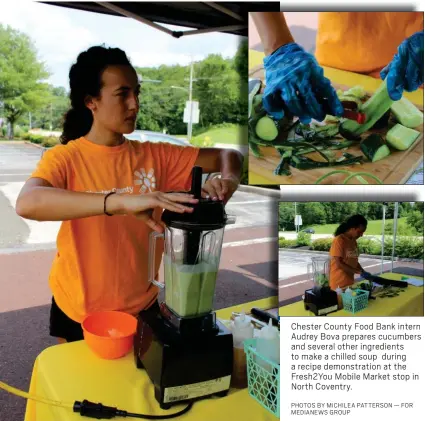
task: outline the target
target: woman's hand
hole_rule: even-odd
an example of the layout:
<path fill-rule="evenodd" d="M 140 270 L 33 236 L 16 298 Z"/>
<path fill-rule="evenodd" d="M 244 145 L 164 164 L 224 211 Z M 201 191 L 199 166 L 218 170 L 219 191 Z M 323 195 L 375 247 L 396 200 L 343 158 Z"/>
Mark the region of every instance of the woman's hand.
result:
<path fill-rule="evenodd" d="M 216 177 L 204 183 L 202 194 L 203 198 L 209 198 L 213 200 L 222 200 L 226 204 L 230 199 L 239 186 L 239 180 L 235 177 L 228 177 L 220 178 Z"/>
<path fill-rule="evenodd" d="M 198 203 L 198 199 L 194 199 L 193 195 L 182 193 L 172 193 L 154 192 L 152 193 L 137 195 L 120 195 L 116 194 L 109 197 L 106 203 L 106 211 L 111 214 L 132 215 L 143 221 L 153 230 L 159 232 L 163 232 L 163 226 L 153 219 L 152 215 L 155 208 L 166 209 L 170 211 L 180 213 L 189 212 L 193 212 L 193 208 L 184 204 L 194 204 Z"/>
<path fill-rule="evenodd" d="M 422 31 L 414 34 L 402 42 L 398 48 L 398 50 L 393 59 L 380 73 L 382 79 L 386 79 L 387 83 L 387 87 L 390 98 L 394 101 L 400 100 L 403 94 L 403 91 L 412 92 L 418 89 L 424 82 L 424 32 Z"/>

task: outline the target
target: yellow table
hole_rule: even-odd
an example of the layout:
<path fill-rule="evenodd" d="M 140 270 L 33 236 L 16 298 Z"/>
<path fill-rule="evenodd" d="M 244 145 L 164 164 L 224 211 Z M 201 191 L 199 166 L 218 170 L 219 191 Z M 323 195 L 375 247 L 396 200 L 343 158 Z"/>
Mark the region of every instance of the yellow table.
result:
<path fill-rule="evenodd" d="M 376 300 L 369 300 L 367 308 L 355 314 L 342 310 L 328 314 L 327 318 L 331 316 L 341 317 L 364 316 L 368 317 L 375 316 L 424 316 L 424 287 L 417 287 L 410 284 L 399 296 L 388 298 L 376 298 Z M 298 302 L 279 308 L 279 316 L 316 316 L 311 312 L 305 310 L 303 301 Z M 397 280 L 401 280 L 402 276 L 408 276 L 397 273 L 386 273 L 381 275 L 383 278 Z M 407 277 L 423 280 L 423 278 L 409 276 Z"/>
<path fill-rule="evenodd" d="M 35 362 L 31 380 L 30 393 L 39 396 L 72 404 L 76 400 L 81 401 L 85 399 L 132 412 L 155 415 L 169 414 L 183 409 L 184 405 L 175 406 L 168 411 L 161 410 L 154 397 L 154 388 L 145 371 L 136 368 L 132 352 L 118 360 L 102 360 L 96 357 L 83 340 L 50 347 L 41 352 Z M 191 410 L 177 419 L 184 421 L 200 421 L 237 420 L 276 421 L 275 417 L 249 396 L 247 389 L 231 389 L 228 396 L 221 398 L 206 399 L 195 403 Z M 25 421 L 80 421 L 84 418 L 70 409 L 48 405 L 29 400 L 26 407 Z M 217 311 L 217 317 L 224 320 L 229 319 L 233 310 L 249 312 L 252 307 L 267 309 L 277 308 L 277 296 Z"/>
<path fill-rule="evenodd" d="M 361 85 L 368 91 L 374 92 L 381 84 L 381 80 L 368 76 L 332 68 L 323 66 L 325 77 L 329 78 L 334 83 L 349 86 Z M 261 65 L 263 61 L 264 53 L 252 50 L 249 50 L 249 68 L 250 70 L 257 66 Z M 419 105 L 423 105 L 423 90 L 419 90 L 410 93 L 406 92 L 402 95 L 414 103 Z M 260 175 L 255 173 L 250 173 L 250 184 L 254 185 L 269 184 L 275 184 L 275 182 Z"/>

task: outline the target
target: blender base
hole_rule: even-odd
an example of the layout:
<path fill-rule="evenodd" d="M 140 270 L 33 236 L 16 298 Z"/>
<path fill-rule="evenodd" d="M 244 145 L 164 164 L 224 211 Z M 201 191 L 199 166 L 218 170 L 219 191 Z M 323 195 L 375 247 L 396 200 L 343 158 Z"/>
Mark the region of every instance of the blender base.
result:
<path fill-rule="evenodd" d="M 134 355 L 136 368 L 145 369 L 155 388 L 155 397 L 162 409 L 170 409 L 173 405 L 213 396 L 226 396 L 229 390 L 233 365 L 233 337 L 230 331 L 220 322 L 216 322 L 216 329 L 206 332 L 194 330 L 191 335 L 187 333 L 183 335 L 161 313 L 157 307 L 153 310 L 141 311 L 138 316 L 138 324 L 134 342 Z"/>

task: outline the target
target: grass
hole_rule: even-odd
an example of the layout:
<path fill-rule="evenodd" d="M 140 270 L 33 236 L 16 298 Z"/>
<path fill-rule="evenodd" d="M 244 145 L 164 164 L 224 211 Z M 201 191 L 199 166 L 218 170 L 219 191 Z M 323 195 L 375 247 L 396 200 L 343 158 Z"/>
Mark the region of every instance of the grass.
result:
<path fill-rule="evenodd" d="M 315 225 L 307 227 L 303 227 L 302 229 L 310 228 L 314 229 L 316 234 L 333 234 L 338 226 L 338 224 L 326 224 L 324 225 Z M 382 231 L 382 223 L 381 219 L 376 221 L 369 221 L 368 224 L 367 229 L 364 235 L 381 235 Z M 385 223 L 389 223 L 393 224 L 393 219 L 386 219 Z M 405 218 L 399 218 L 398 222 L 407 220 Z"/>
<path fill-rule="evenodd" d="M 236 144 L 247 145 L 247 126 L 231 125 L 232 126 L 213 128 L 206 132 L 192 138 L 192 142 L 195 144 L 201 143 L 205 141 L 205 138 L 209 138 L 209 142 L 214 144 L 218 143 L 231 144 Z"/>

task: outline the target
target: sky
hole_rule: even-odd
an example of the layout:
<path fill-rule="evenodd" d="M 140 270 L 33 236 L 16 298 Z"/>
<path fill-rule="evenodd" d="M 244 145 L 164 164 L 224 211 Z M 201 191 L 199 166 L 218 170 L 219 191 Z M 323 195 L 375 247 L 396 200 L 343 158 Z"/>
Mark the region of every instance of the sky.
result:
<path fill-rule="evenodd" d="M 230 34 L 214 33 L 190 36 L 176 39 L 169 35 L 129 18 L 105 15 L 89 12 L 79 11 L 56 6 L 43 4 L 28 0 L 20 0 L 6 1 L 2 0 L 0 4 L 0 24 L 8 25 L 28 35 L 34 43 L 38 52 L 39 60 L 45 62 L 51 75 L 48 82 L 55 86 L 62 86 L 68 89 L 68 76 L 69 68 L 76 59 L 79 53 L 94 45 L 105 44 L 110 47 L 117 47 L 123 49 L 127 54 L 134 66 L 143 67 L 155 67 L 162 64 L 167 65 L 179 64 L 186 65 L 190 63 L 192 56 L 194 61 L 202 60 L 209 54 L 220 54 L 225 57 L 234 57 L 241 38 Z M 186 28 L 168 26 L 169 28 L 181 30 Z"/>

